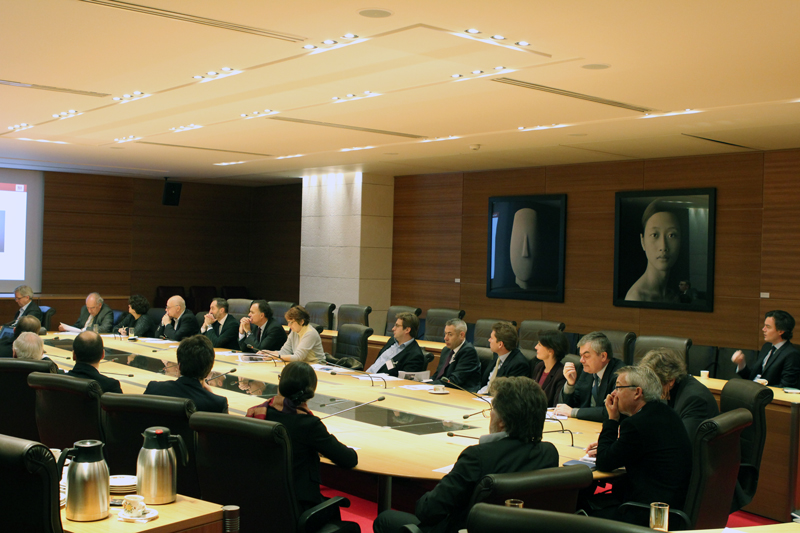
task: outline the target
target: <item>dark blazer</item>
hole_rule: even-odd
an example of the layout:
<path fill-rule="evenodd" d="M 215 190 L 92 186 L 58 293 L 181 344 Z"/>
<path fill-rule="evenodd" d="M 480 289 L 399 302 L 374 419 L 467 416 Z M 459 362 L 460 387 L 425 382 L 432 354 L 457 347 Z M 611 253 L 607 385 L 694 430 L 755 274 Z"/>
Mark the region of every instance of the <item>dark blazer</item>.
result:
<path fill-rule="evenodd" d="M 93 320 L 93 325 L 97 323 L 98 327 L 99 333 L 111 333 L 113 328 L 113 314 L 111 309 L 108 305 L 104 303 L 97 315 Z M 83 329 L 89 317 L 89 312 L 85 304 L 81 309 L 79 319 L 72 325 L 79 329 Z"/>
<path fill-rule="evenodd" d="M 104 392 L 122 393 L 120 382 L 117 380 L 103 375 L 93 366 L 89 364 L 78 362 L 75 365 L 67 374 L 74 377 L 96 380 Z"/>
<path fill-rule="evenodd" d="M 578 408 L 577 418 L 599 422 L 603 422 L 605 411 L 604 400 L 614 390 L 616 383 L 615 371 L 626 365 L 622 360 L 611 357 L 599 386 L 595 407 L 591 407 L 591 396 L 594 374 L 583 372 L 578 379 L 572 393 L 561 392 L 562 402 L 574 408 Z"/>
<path fill-rule="evenodd" d="M 496 377 L 530 376 L 530 368 L 528 360 L 519 349 L 515 349 L 508 354 L 504 363 L 499 369 Z M 487 384 L 492 371 L 500 357 L 495 353 L 491 363 L 487 367 L 485 372 L 481 379 L 481 388 Z"/>
<path fill-rule="evenodd" d="M 598 470 L 608 472 L 625 466 L 630 489 L 622 501 L 634 501 L 649 504 L 653 502 L 664 502 L 679 510 L 684 505 L 692 468 L 692 448 L 682 422 L 676 412 L 661 401 L 648 402 L 637 414 L 625 418 L 622 422 L 606 419 L 598 440 L 596 464 Z"/>
<path fill-rule="evenodd" d="M 224 324 L 220 331 L 220 324 L 216 321 L 206 330 L 205 334 L 212 342 L 214 348 L 225 348 L 231 350 L 239 350 L 238 337 L 239 321 L 229 314 L 226 316 Z"/>
<path fill-rule="evenodd" d="M 738 374 L 745 379 L 753 379 L 760 374 L 762 379 L 766 379 L 769 386 L 778 387 L 791 387 L 796 388 L 800 387 L 800 351 L 789 340 L 769 358 L 765 370 L 761 369 L 764 360 L 772 347 L 772 343 L 765 343 L 753 365 L 744 367 Z"/>
<path fill-rule="evenodd" d="M 480 385 L 480 362 L 476 351 L 473 345 L 466 340 L 457 353 L 455 359 L 446 369 L 441 377 L 447 377 L 452 383 L 470 391 L 474 391 L 478 389 Z M 452 355 L 452 350 L 446 347 L 441 351 L 440 361 L 436 372 L 433 377 L 439 384 L 440 374 Z M 447 387 L 457 388 L 450 384 L 446 384 Z"/>
<path fill-rule="evenodd" d="M 181 376 L 177 380 L 171 381 L 153 381 L 149 382 L 143 394 L 149 394 L 191 399 L 195 404 L 198 411 L 202 411 L 224 413 L 228 413 L 228 402 L 226 397 L 214 394 L 204 389 L 199 381 L 195 379 Z"/>
<path fill-rule="evenodd" d="M 459 456 L 451 471 L 438 483 L 434 489 L 421 497 L 416 504 L 415 514 L 420 521 L 424 531 L 450 533 L 466 527 L 466 519 L 470 509 L 469 505 L 474 489 L 483 477 L 489 474 L 509 473 L 535 470 L 559 466 L 559 455 L 554 445 L 548 442 L 526 443 L 507 437 L 499 440 L 466 447 Z"/>
<path fill-rule="evenodd" d="M 128 328 L 133 327 L 137 337 L 149 337 L 151 338 L 155 336 L 156 326 L 148 315 L 141 315 L 138 319 L 134 319 L 133 314 L 127 313 L 117 326 L 117 330 L 123 327 Z"/>
<path fill-rule="evenodd" d="M 0 339 L 0 358 L 13 358 L 13 336 L 5 336 Z"/>
<path fill-rule="evenodd" d="M 168 339 L 176 341 L 180 341 L 187 337 L 200 333 L 200 327 L 192 311 L 187 308 L 175 324 L 171 322 L 165 326 L 160 322 L 155 332 L 156 337 L 164 336 Z"/>
<path fill-rule="evenodd" d="M 555 407 L 559 401 L 562 389 L 566 381 L 563 371 L 564 366 L 562 362 L 557 362 L 546 377 L 542 388 L 547 398 L 547 402 L 548 407 Z M 531 360 L 531 364 L 533 368 L 531 374 L 532 379 L 538 383 L 545 369 L 545 362 L 537 360 Z"/>
<path fill-rule="evenodd" d="M 281 349 L 287 340 L 287 335 L 282 325 L 273 318 L 270 318 L 266 324 L 262 335 L 260 341 L 256 340 L 256 333 L 257 327 L 251 324 L 250 334 L 238 341 L 238 348 L 243 351 L 252 353 L 261 350 L 265 350 L 276 351 Z M 255 349 L 248 348 L 248 345 L 252 345 Z M 238 324 L 237 326 L 237 339 L 238 337 Z"/>
<path fill-rule="evenodd" d="M 696 431 L 701 423 L 720 414 L 715 398 L 708 388 L 691 375 L 689 375 L 674 386 L 670 393 L 670 400 L 666 403 L 673 408 L 682 420 L 687 432 L 689 439 L 693 442 Z"/>
<path fill-rule="evenodd" d="M 16 322 L 22 316 L 32 316 L 38 318 L 42 323 L 43 319 L 43 313 L 36 302 L 31 301 L 26 308 L 24 313 L 20 316 L 20 309 L 17 310 L 12 321 L 6 324 L 8 326 Z"/>
<path fill-rule="evenodd" d="M 296 496 L 302 509 L 306 510 L 324 501 L 320 492 L 320 453 L 337 465 L 344 468 L 352 468 L 357 465 L 358 459 L 356 451 L 339 442 L 327 429 L 318 417 L 311 415 L 283 413 L 270 406 L 267 410 L 266 420 L 278 422 L 285 426 L 291 440 L 293 475 Z"/>
<path fill-rule="evenodd" d="M 394 366 L 390 371 L 385 363 L 376 373 L 382 373 L 397 377 L 400 371 L 409 372 L 420 372 L 425 370 L 425 362 L 423 353 L 416 340 L 414 339 L 399 353 L 392 359 Z M 398 341 L 391 337 L 384 346 L 379 353 L 378 358 L 390 347 Z"/>

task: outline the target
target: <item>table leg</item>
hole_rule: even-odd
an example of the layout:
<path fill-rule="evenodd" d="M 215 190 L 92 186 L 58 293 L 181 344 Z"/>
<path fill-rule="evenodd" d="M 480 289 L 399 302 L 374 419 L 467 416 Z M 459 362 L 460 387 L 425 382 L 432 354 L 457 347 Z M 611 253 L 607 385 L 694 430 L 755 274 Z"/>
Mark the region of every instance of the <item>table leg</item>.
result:
<path fill-rule="evenodd" d="M 377 500 L 378 508 L 378 513 L 382 512 L 382 511 L 391 509 L 392 491 L 392 477 L 387 475 L 378 475 L 378 496 Z"/>

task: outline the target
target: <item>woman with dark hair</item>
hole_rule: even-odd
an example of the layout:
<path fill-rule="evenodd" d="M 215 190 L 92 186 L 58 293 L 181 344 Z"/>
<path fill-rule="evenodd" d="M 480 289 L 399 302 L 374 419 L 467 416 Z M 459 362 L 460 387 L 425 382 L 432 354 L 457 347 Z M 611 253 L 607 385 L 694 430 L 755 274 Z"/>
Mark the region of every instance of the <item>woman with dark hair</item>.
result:
<path fill-rule="evenodd" d="M 296 496 L 302 509 L 306 510 L 322 502 L 323 498 L 320 492 L 319 454 L 321 454 L 342 468 L 353 468 L 358 464 L 357 452 L 341 443 L 329 433 L 322 421 L 309 410 L 306 402 L 314 397 L 317 384 L 317 379 L 314 369 L 306 363 L 297 361 L 288 363 L 281 372 L 278 393 L 270 400 L 258 406 L 248 409 L 246 416 L 280 423 L 285 426 L 290 437 L 292 446 L 293 476 Z"/>
<path fill-rule="evenodd" d="M 540 330 L 539 335 L 539 341 L 536 346 L 536 362 L 532 372 L 532 377 L 542 388 L 547 398 L 548 407 L 556 407 L 562 389 L 566 381 L 563 371 L 563 366 L 562 360 L 569 350 L 569 345 L 565 334 L 557 330 Z"/>
<path fill-rule="evenodd" d="M 642 221 L 642 232 L 640 236 L 641 245 L 647 259 L 647 267 L 642 276 L 630 287 L 624 300 L 633 301 L 670 302 L 679 302 L 678 296 L 673 290 L 668 288 L 669 275 L 679 256 L 682 235 L 679 218 L 669 203 L 662 199 L 656 199 L 648 205 L 643 214 Z"/>
<path fill-rule="evenodd" d="M 146 314 L 150 307 L 148 300 L 143 295 L 134 295 L 129 298 L 128 313 L 118 325 L 120 334 L 127 336 L 127 330 L 123 331 L 123 328 L 128 328 L 133 327 L 137 337 L 153 337 L 157 326 Z"/>
<path fill-rule="evenodd" d="M 304 307 L 297 305 L 290 308 L 285 315 L 290 332 L 285 343 L 279 351 L 261 350 L 259 354 L 269 355 L 287 361 L 304 361 L 310 364 L 325 362 L 324 350 L 321 339 L 318 333 L 314 328 L 309 326 L 310 316 Z"/>

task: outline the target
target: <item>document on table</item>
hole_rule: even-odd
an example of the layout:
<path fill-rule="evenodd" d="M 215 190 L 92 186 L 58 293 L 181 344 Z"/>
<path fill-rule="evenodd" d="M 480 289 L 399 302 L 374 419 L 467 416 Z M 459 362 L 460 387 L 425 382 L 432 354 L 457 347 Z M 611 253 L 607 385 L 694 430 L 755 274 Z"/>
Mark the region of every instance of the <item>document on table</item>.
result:
<path fill-rule="evenodd" d="M 566 420 L 570 417 L 563 415 L 556 415 L 552 408 L 547 410 L 546 419 L 550 421 L 561 420 Z"/>
<path fill-rule="evenodd" d="M 492 397 L 488 396 L 481 396 L 479 397 L 473 398 L 473 400 L 478 401 L 484 402 L 485 403 L 487 402 L 491 404 L 492 400 Z"/>
<path fill-rule="evenodd" d="M 140 338 L 140 341 L 147 344 L 169 344 L 179 342 L 172 340 L 168 339 L 150 338 Z"/>
<path fill-rule="evenodd" d="M 59 324 L 64 328 L 65 332 L 70 333 L 78 333 L 82 332 L 82 329 L 62 323 Z"/>
<path fill-rule="evenodd" d="M 431 385 L 425 384 L 422 384 L 418 385 L 407 385 L 399 387 L 402 388 L 410 390 L 433 390 L 435 386 Z"/>
<path fill-rule="evenodd" d="M 242 363 L 249 363 L 276 362 L 280 358 L 267 355 L 247 354 L 238 353 L 238 361 Z M 222 353 L 216 355 L 235 355 L 231 352 L 229 353 Z"/>
<path fill-rule="evenodd" d="M 392 376 L 387 374 L 382 374 L 378 373 L 376 374 L 355 374 L 351 377 L 361 380 L 368 380 L 377 378 L 378 379 L 382 379 L 386 381 L 398 381 L 402 380 L 401 378 Z"/>

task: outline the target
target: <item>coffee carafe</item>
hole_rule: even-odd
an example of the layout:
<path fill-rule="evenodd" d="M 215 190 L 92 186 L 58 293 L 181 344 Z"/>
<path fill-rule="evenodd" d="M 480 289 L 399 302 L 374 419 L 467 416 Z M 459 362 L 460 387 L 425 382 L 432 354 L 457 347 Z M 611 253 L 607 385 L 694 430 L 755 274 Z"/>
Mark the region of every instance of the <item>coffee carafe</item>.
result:
<path fill-rule="evenodd" d="M 72 458 L 67 471 L 67 483 L 66 518 L 73 521 L 94 521 L 106 518 L 109 513 L 109 471 L 102 452 L 104 444 L 98 440 L 82 440 L 74 443 L 74 447 L 62 451 L 57 466 L 58 472 L 61 473 L 67 457 Z"/>
<path fill-rule="evenodd" d="M 150 427 L 143 432 L 144 443 L 137 460 L 137 494 L 144 496 L 146 504 L 163 504 L 175 501 L 177 493 L 176 456 L 173 446 L 177 442 L 183 466 L 187 465 L 188 455 L 184 441 L 180 435 L 172 436 L 169 429 L 165 427 Z"/>

